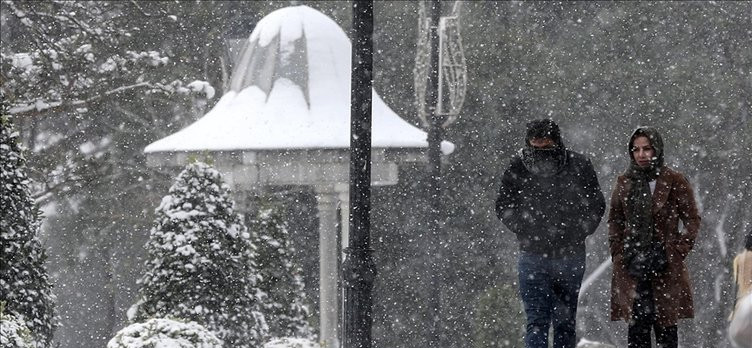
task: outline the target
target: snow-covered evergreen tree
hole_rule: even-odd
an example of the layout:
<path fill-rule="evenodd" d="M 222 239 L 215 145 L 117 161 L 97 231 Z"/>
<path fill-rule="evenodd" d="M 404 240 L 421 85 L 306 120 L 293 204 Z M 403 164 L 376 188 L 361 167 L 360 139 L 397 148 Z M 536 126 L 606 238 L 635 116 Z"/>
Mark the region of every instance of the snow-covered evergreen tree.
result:
<path fill-rule="evenodd" d="M 26 171 L 25 159 L 19 144 L 18 133 L 14 131 L 11 119 L 5 115 L 6 108 L 3 104 L 0 119 L 0 236 L 0 300 L 5 301 L 4 308 L 5 312 L 18 318 L 29 329 L 35 347 L 49 347 L 54 329 L 54 300 L 44 263 L 47 257 L 37 236 L 41 219 L 39 210 L 31 196 Z"/>
<path fill-rule="evenodd" d="M 263 305 L 264 313 L 270 328 L 270 334 L 275 337 L 290 337 L 313 338 L 313 331 L 308 322 L 309 311 L 307 307 L 301 268 L 294 262 L 293 257 L 295 251 L 291 243 L 287 225 L 279 205 L 267 199 L 262 199 L 257 215 L 249 223 L 249 227 L 252 231 L 254 243 L 258 249 L 257 263 L 259 267 L 261 278 L 259 286 L 268 296 Z"/>
<path fill-rule="evenodd" d="M 174 317 L 195 321 L 216 333 L 224 342 L 226 347 L 258 347 L 266 337 L 268 329 L 259 304 L 264 294 L 257 287 L 259 277 L 255 261 L 255 248 L 240 215 L 235 210 L 228 186 L 223 182 L 218 171 L 203 163 L 194 163 L 187 165 L 156 210 L 156 220 L 146 247 L 150 255 L 145 275 L 139 280 L 139 300 L 129 312 L 129 318 L 134 322 L 142 322 L 153 317 Z"/>
<path fill-rule="evenodd" d="M 4 313 L 4 303 L 0 301 L 0 347 L 5 348 L 34 348 L 33 341 L 29 330 L 26 326 L 24 322 L 14 315 Z"/>
<path fill-rule="evenodd" d="M 195 322 L 183 322 L 178 320 L 165 318 L 154 318 L 142 323 L 137 323 L 129 325 L 118 332 L 107 344 L 107 348 L 163 347 L 178 348 L 222 348 L 222 341 L 215 334 L 199 324 Z"/>

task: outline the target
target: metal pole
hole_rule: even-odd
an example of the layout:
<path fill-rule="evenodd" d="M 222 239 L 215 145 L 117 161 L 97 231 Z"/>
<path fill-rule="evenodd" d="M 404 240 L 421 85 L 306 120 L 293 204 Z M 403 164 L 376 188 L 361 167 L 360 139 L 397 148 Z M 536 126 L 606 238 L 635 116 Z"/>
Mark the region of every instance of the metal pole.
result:
<path fill-rule="evenodd" d="M 444 117 L 438 114 L 437 108 L 438 102 L 439 64 L 439 39 L 438 28 L 441 11 L 441 4 L 439 0 L 431 0 L 428 4 L 428 15 L 430 19 L 430 67 L 426 89 L 426 104 L 428 108 L 429 125 L 428 132 L 428 184 L 430 207 L 428 220 L 430 252 L 429 258 L 432 262 L 431 268 L 433 272 L 431 273 L 430 300 L 431 330 L 429 347 L 439 348 L 443 346 L 443 326 L 441 316 L 443 276 L 443 263 L 441 241 L 441 187 L 440 183 L 441 171 L 441 154 L 440 147 L 444 134 L 442 126 L 444 122 Z"/>
<path fill-rule="evenodd" d="M 343 266 L 343 274 L 345 285 L 344 348 L 371 348 L 372 304 L 372 291 L 375 274 L 375 269 L 370 242 L 370 194 L 371 148 L 372 80 L 372 67 L 373 1 L 354 0 L 352 4 L 352 46 L 351 109 L 350 183 L 350 241 Z"/>

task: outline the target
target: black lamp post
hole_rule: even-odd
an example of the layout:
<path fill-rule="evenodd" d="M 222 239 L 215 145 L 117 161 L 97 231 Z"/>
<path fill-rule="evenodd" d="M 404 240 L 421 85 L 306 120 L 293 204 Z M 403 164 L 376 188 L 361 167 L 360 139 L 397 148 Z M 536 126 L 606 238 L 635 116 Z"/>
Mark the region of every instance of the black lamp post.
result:
<path fill-rule="evenodd" d="M 372 67 L 373 1 L 354 0 L 352 4 L 352 65 L 351 88 L 351 134 L 350 157 L 350 237 L 343 268 L 343 275 L 345 283 L 344 312 L 344 348 L 371 348 L 372 304 L 372 289 L 376 272 L 370 242 L 370 201 L 371 147 L 372 85 Z"/>
<path fill-rule="evenodd" d="M 441 176 L 441 142 L 444 136 L 444 130 L 443 125 L 446 117 L 438 112 L 439 54 L 439 40 L 438 27 L 441 14 L 441 4 L 439 0 L 433 0 L 428 3 L 429 33 L 430 37 L 429 64 L 425 96 L 425 104 L 428 110 L 428 137 L 427 162 L 428 170 L 427 187 L 429 195 L 429 209 L 427 226 L 429 233 L 429 259 L 432 263 L 431 267 L 433 271 L 430 278 L 430 299 L 429 308 L 432 321 L 430 325 L 430 330 L 428 346 L 435 348 L 443 347 L 443 326 L 441 318 L 443 275 L 443 260 L 441 242 L 441 186 L 439 181 Z"/>

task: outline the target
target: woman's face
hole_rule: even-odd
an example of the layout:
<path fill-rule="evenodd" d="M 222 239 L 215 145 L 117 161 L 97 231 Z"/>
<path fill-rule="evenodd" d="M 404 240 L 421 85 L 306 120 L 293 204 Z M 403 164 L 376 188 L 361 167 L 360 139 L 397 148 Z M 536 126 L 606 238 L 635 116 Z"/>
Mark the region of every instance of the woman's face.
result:
<path fill-rule="evenodd" d="M 639 136 L 633 140 L 633 146 L 631 150 L 633 158 L 638 165 L 639 166 L 644 168 L 650 166 L 651 161 L 655 154 L 655 150 L 652 146 L 647 136 Z"/>

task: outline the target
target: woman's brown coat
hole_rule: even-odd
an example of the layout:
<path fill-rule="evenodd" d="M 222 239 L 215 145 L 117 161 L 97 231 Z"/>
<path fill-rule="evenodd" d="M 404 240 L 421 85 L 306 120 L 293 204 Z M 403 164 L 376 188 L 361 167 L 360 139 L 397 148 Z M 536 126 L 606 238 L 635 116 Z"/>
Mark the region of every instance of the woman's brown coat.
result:
<path fill-rule="evenodd" d="M 652 199 L 652 211 L 656 235 L 666 248 L 668 260 L 668 268 L 664 273 L 652 281 L 657 318 L 657 323 L 662 326 L 675 325 L 680 318 L 692 318 L 694 313 L 690 278 L 684 261 L 693 246 L 699 230 L 700 222 L 693 191 L 688 181 L 683 175 L 664 166 L 657 177 Z M 635 296 L 636 282 L 627 272 L 622 257 L 625 237 L 631 232 L 627 227 L 625 210 L 632 208 L 626 205 L 632 181 L 624 176 L 619 176 L 611 198 L 608 222 L 610 250 L 613 263 L 613 271 L 611 291 L 611 320 L 627 320 L 631 318 L 633 302 Z M 684 226 L 684 231 L 680 232 L 678 227 L 680 218 Z"/>

